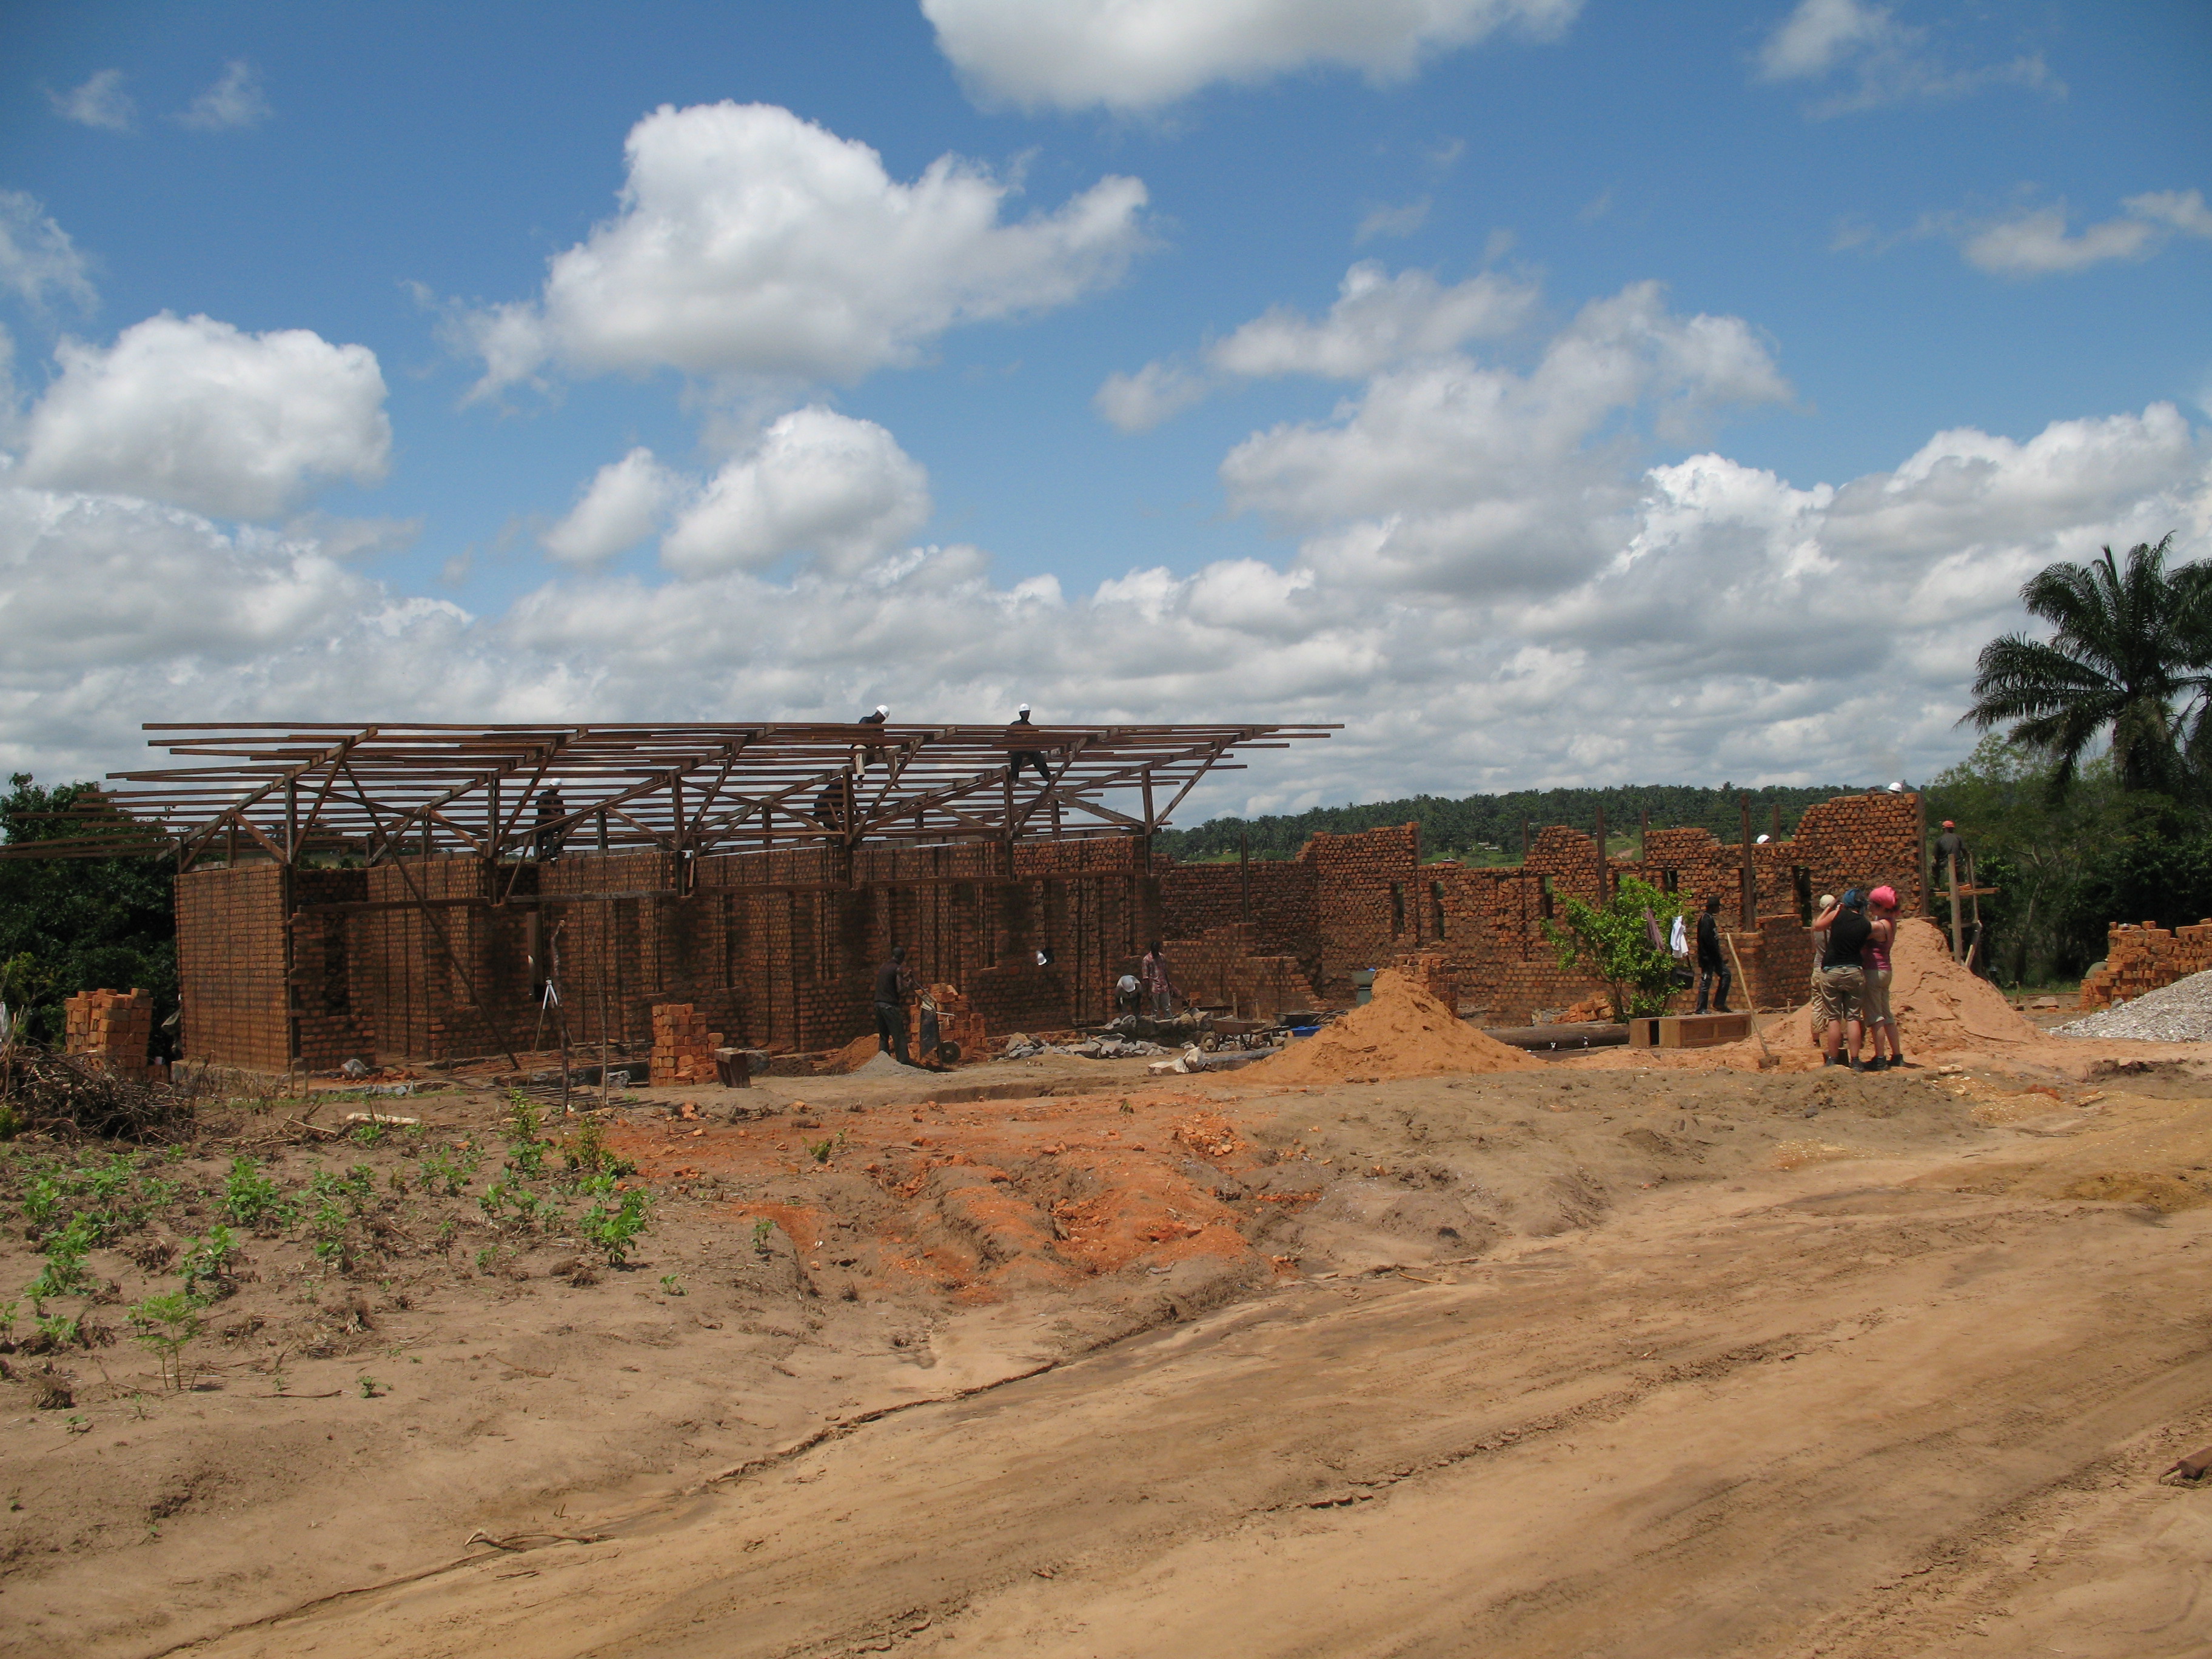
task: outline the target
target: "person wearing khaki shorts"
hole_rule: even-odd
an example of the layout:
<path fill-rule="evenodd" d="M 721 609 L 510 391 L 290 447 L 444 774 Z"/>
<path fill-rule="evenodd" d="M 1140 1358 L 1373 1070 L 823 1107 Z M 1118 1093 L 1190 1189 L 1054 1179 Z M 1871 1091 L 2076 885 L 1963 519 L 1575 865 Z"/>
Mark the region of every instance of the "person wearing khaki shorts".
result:
<path fill-rule="evenodd" d="M 1827 936 L 1825 926 L 1815 926 L 1811 931 L 1812 957 L 1810 972 L 1813 1046 L 1821 1048 L 1826 1023 L 1819 993 L 1820 972 L 1824 965 Z M 1824 918 L 1838 905 L 1834 895 L 1823 893 L 1819 898 L 1815 918 Z"/>
<path fill-rule="evenodd" d="M 1863 1029 L 1866 975 L 1862 954 L 1873 930 L 1864 913 L 1865 897 L 1856 889 L 1847 891 L 1837 908 L 1823 915 L 1815 925 L 1827 931 L 1825 962 L 1815 985 L 1815 1023 L 1825 1023 L 1822 1044 L 1826 1065 L 1848 1063 L 1855 1072 L 1865 1069 L 1856 1055 Z M 1843 1051 L 1848 1039 L 1848 1056 Z"/>

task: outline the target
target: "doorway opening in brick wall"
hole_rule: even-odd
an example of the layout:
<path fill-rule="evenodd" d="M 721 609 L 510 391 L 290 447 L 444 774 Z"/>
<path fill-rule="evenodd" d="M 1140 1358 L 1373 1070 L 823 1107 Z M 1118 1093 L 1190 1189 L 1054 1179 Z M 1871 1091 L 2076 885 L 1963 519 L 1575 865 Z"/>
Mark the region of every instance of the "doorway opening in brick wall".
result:
<path fill-rule="evenodd" d="M 1679 889 L 1680 872 L 1678 868 L 1662 868 L 1661 872 L 1661 885 L 1663 891 L 1669 894 L 1676 893 Z"/>
<path fill-rule="evenodd" d="M 1550 920 L 1554 916 L 1554 901 L 1552 876 L 1545 874 L 1538 877 L 1538 909 L 1540 919 Z"/>
<path fill-rule="evenodd" d="M 1442 942 L 1446 937 L 1446 927 L 1443 890 L 1441 882 L 1432 882 L 1430 885 L 1433 938 Z"/>
<path fill-rule="evenodd" d="M 1792 872 L 1794 894 L 1802 927 L 1809 927 L 1814 920 L 1812 885 L 1809 868 L 1803 866 L 1793 866 Z"/>
<path fill-rule="evenodd" d="M 1404 885 L 1401 883 L 1393 883 L 1390 889 L 1391 906 L 1391 933 L 1394 939 L 1404 934 L 1406 924 L 1406 908 Z"/>

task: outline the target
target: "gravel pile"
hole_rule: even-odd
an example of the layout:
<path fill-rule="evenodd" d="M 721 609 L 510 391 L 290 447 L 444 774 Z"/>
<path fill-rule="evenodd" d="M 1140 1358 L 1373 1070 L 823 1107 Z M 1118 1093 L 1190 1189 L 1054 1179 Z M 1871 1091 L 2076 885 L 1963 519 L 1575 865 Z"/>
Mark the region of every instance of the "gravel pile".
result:
<path fill-rule="evenodd" d="M 2177 1042 L 2212 1042 L 2212 971 L 2208 969 L 2148 993 L 2129 1002 L 2054 1028 L 2058 1034 L 2078 1036 Z"/>

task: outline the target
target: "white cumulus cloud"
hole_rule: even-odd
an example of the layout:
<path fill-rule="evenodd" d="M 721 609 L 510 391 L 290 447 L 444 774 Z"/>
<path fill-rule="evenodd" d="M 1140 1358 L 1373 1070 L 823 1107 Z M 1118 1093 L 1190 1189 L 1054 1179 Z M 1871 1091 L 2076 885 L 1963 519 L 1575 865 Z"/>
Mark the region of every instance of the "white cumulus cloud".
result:
<path fill-rule="evenodd" d="M 229 61 L 222 77 L 198 94 L 178 119 L 185 127 L 203 131 L 245 130 L 258 125 L 273 113 L 262 88 L 258 73 L 245 60 Z"/>
<path fill-rule="evenodd" d="M 2064 202 L 1984 223 L 1965 233 L 1961 245 L 1966 258 L 1978 267 L 1998 275 L 2023 277 L 2075 272 L 2107 261 L 2145 259 L 2160 251 L 2173 233 L 2212 239 L 2212 209 L 2208 209 L 2200 191 L 2149 192 L 2125 198 L 2123 216 L 2087 226 L 2079 234 L 2070 233 Z"/>
<path fill-rule="evenodd" d="M 1839 78 L 1850 84 L 1812 106 L 1808 113 L 1824 117 L 1914 98 L 1958 98 L 1994 86 L 2014 85 L 2062 96 L 2066 89 L 2037 54 L 1972 67 L 1954 67 L 1930 44 L 1929 30 L 1899 22 L 1891 8 L 1857 0 L 1802 0 L 1771 33 L 1757 54 L 1759 79 L 1772 82 Z"/>
<path fill-rule="evenodd" d="M 1280 425 L 1245 440 L 1224 459 L 1220 472 L 1232 504 L 1305 538 L 1302 557 L 1322 570 L 1402 587 L 1462 592 L 1522 586 L 1554 589 L 1579 579 L 1616 543 L 1633 494 L 1612 433 L 1623 416 L 1639 415 L 1662 434 L 1687 431 L 1704 410 L 1786 399 L 1790 391 L 1763 343 L 1741 319 L 1669 313 L 1657 283 L 1642 283 L 1585 307 L 1526 375 L 1449 353 L 1379 370 L 1331 422 Z"/>
<path fill-rule="evenodd" d="M 542 536 L 543 544 L 558 562 L 580 566 L 595 566 L 647 539 L 659 524 L 665 508 L 681 487 L 679 477 L 660 465 L 648 447 L 636 446 L 620 459 L 600 468 L 572 509 Z"/>
<path fill-rule="evenodd" d="M 1863 0 L 1802 0 L 1769 37 L 1759 54 L 1760 67 L 1765 77 L 1777 80 L 1826 75 L 1851 55 L 1897 40 L 1900 32 L 1887 9 L 1863 3 Z"/>
<path fill-rule="evenodd" d="M 1358 380 L 1396 362 L 1449 353 L 1472 339 L 1508 335 L 1526 323 L 1540 297 L 1539 289 L 1486 272 L 1448 287 L 1426 270 L 1407 270 L 1393 278 L 1380 263 L 1364 260 L 1350 267 L 1330 311 L 1318 322 L 1290 307 L 1275 307 L 1210 346 L 1204 354 L 1209 374 L 1200 374 L 1173 360 L 1155 361 L 1133 374 L 1111 374 L 1095 395 L 1094 406 L 1106 421 L 1127 433 L 1149 429 L 1204 398 L 1224 379 L 1310 375 L 1327 379 Z"/>
<path fill-rule="evenodd" d="M 328 483 L 342 477 L 366 484 L 382 479 L 392 441 L 384 382 L 374 355 L 362 345 L 334 345 L 305 329 L 250 334 L 204 315 L 180 319 L 165 313 L 125 330 L 110 349 L 67 339 L 55 351 L 61 370 L 26 422 L 19 479 L 38 486 L 137 495 L 219 516 L 261 520 L 280 516 Z"/>
<path fill-rule="evenodd" d="M 56 112 L 69 121 L 99 130 L 128 132 L 136 120 L 136 103 L 123 89 L 123 73 L 119 70 L 108 69 L 97 71 L 82 83 L 63 93 L 47 94 Z"/>
<path fill-rule="evenodd" d="M 679 109 L 665 106 L 636 123 L 626 142 L 628 173 L 618 214 L 552 259 L 540 297 L 464 317 L 459 326 L 488 368 L 482 388 L 491 391 L 557 363 L 578 373 L 673 368 L 693 375 L 855 380 L 878 368 L 915 362 L 929 342 L 953 325 L 1056 307 L 1115 281 L 1147 240 L 1140 222 L 1146 191 L 1139 179 L 1109 176 L 1051 211 L 1011 222 L 1003 216 L 1014 187 L 979 166 L 945 155 L 910 184 L 892 179 L 876 151 L 772 106 L 725 103 Z"/>
<path fill-rule="evenodd" d="M 892 551 L 926 522 L 932 510 L 927 473 L 881 425 L 813 405 L 787 413 L 771 424 L 755 444 L 716 471 L 662 539 L 661 557 L 670 569 L 694 577 L 725 570 L 763 568 L 792 554 L 811 555 L 816 568 L 834 574 L 852 576 Z"/>
<path fill-rule="evenodd" d="M 980 99 L 1032 107 L 1147 109 L 1176 101 L 1216 81 L 1255 83 L 1314 66 L 1350 68 L 1379 81 L 1405 78 L 1428 58 L 1509 29 L 1540 40 L 1561 34 L 1580 11 L 1581 0 L 1364 0 L 1355 6 L 1334 0 L 921 0 L 941 49 Z"/>
<path fill-rule="evenodd" d="M 1163 361 L 1148 364 L 1133 374 L 1110 374 L 1093 398 L 1094 407 L 1105 421 L 1127 434 L 1150 430 L 1177 413 L 1205 399 L 1211 389 L 1208 379 L 1178 363 Z"/>
<path fill-rule="evenodd" d="M 0 190 L 0 289 L 11 293 L 33 309 L 43 312 L 63 299 L 79 310 L 91 310 L 98 300 L 85 260 L 65 232 L 32 196 L 20 191 Z"/>
<path fill-rule="evenodd" d="M 1274 307 L 1210 348 L 1208 362 L 1226 373 L 1249 377 L 1307 374 L 1334 379 L 1358 380 L 1391 362 L 1452 351 L 1470 339 L 1507 335 L 1525 323 L 1539 299 L 1538 289 L 1487 272 L 1447 287 L 1425 270 L 1413 270 L 1391 278 L 1380 263 L 1363 261 L 1351 267 L 1327 316 L 1316 323 L 1289 307 Z"/>

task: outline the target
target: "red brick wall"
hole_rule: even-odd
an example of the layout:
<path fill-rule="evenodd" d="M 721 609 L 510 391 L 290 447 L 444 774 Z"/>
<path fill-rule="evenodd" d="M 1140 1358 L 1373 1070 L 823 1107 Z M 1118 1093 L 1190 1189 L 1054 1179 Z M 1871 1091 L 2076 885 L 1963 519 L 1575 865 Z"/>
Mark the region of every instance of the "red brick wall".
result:
<path fill-rule="evenodd" d="M 1592 841 L 1571 829 L 1547 828 L 1513 869 L 1421 864 L 1417 825 L 1312 838 L 1297 860 L 1143 870 L 1133 836 L 844 850 L 818 848 L 718 854 L 679 865 L 669 852 L 570 853 L 550 866 L 433 856 L 362 871 L 301 871 L 291 878 L 293 905 L 367 901 L 399 908 L 297 915 L 287 1006 L 284 874 L 270 865 L 191 872 L 178 883 L 179 953 L 187 1058 L 280 1071 L 295 1053 L 316 1070 L 361 1052 L 398 1058 L 454 1058 L 553 1047 L 558 1028 L 539 995 L 556 953 L 568 1040 L 644 1045 L 655 1004 L 686 1003 L 732 1045 L 807 1052 L 842 1046 L 870 1030 L 872 972 L 898 943 L 921 981 L 958 986 L 993 1034 L 1103 1022 L 1113 1015 L 1112 985 L 1154 937 L 1168 939 L 1177 978 L 1202 1001 L 1253 1012 L 1310 998 L 1348 1001 L 1352 971 L 1431 952 L 1482 1020 L 1508 1024 L 1583 999 L 1595 981 L 1560 970 L 1540 927 L 1543 896 L 1595 897 L 1599 882 Z M 1879 795 L 1832 800 L 1807 812 L 1797 840 L 1753 849 L 1762 925 L 1738 941 L 1763 1000 L 1798 971 L 1796 867 L 1814 892 L 1889 879 L 1918 908 L 1917 799 Z M 1648 862 L 1613 860 L 1613 872 L 1673 871 L 1686 898 L 1718 893 L 1733 920 L 1741 854 L 1701 830 L 1652 831 Z M 416 897 L 550 901 L 416 908 Z"/>
<path fill-rule="evenodd" d="M 282 1073 L 290 1062 L 284 963 L 283 874 L 274 864 L 185 872 L 175 885 L 182 1058 L 258 1070 Z"/>

